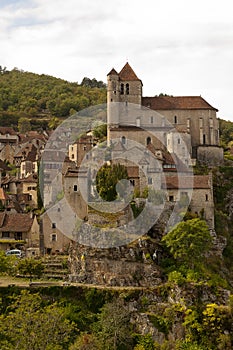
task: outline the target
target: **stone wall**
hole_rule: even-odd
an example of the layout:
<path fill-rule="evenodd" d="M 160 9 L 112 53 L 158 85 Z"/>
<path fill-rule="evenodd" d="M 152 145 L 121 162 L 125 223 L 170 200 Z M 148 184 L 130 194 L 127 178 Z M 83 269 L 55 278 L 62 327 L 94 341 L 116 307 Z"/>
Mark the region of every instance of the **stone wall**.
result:
<path fill-rule="evenodd" d="M 70 254 L 71 273 L 69 281 L 76 282 L 84 282 L 90 284 L 113 286 L 138 286 L 159 285 L 162 281 L 162 274 L 159 266 L 158 265 L 158 248 L 148 239 L 140 239 L 127 246 L 124 246 L 106 249 L 99 249 L 81 245 L 74 242 Z"/>

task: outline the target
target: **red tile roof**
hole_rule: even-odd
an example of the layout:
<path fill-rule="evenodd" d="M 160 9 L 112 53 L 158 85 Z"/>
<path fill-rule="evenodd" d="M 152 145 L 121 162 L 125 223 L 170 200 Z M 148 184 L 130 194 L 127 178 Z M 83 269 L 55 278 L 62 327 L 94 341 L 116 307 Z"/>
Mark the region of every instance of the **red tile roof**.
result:
<path fill-rule="evenodd" d="M 142 100 L 142 105 L 146 107 L 150 108 L 154 110 L 177 110 L 184 109 L 188 110 L 203 109 L 209 109 L 213 110 L 218 111 L 217 109 L 213 107 L 206 101 L 200 96 L 179 96 L 175 97 L 171 96 L 156 96 L 154 97 L 143 97 Z"/>
<path fill-rule="evenodd" d="M 110 69 L 112 70 L 107 74 L 107 76 L 110 75 L 118 75 L 118 74 L 114 68 Z"/>
<path fill-rule="evenodd" d="M 27 232 L 31 229 L 33 222 L 33 218 L 32 218 L 30 213 L 14 213 L 8 214 L 5 212 L 1 212 L 0 215 L 0 231 L 17 232 Z"/>
<path fill-rule="evenodd" d="M 210 179 L 209 175 L 205 175 L 185 176 L 178 176 L 174 175 L 176 176 L 165 176 L 164 180 L 167 183 L 163 182 L 163 188 L 170 189 L 198 189 L 210 189 L 211 187 Z"/>
<path fill-rule="evenodd" d="M 128 62 L 127 62 L 120 72 L 119 75 L 120 80 L 123 81 L 135 81 L 140 80 L 135 73 L 131 67 Z"/>
<path fill-rule="evenodd" d="M 127 166 L 127 171 L 129 179 L 130 178 L 139 178 L 139 167 L 137 166 Z"/>
<path fill-rule="evenodd" d="M 3 188 L 0 188 L 0 200 L 1 200 L 5 201 L 8 197 Z"/>
<path fill-rule="evenodd" d="M 11 127 L 0 127 L 0 134 L 3 135 L 9 134 L 10 135 L 15 135 L 17 134 L 15 130 Z"/>

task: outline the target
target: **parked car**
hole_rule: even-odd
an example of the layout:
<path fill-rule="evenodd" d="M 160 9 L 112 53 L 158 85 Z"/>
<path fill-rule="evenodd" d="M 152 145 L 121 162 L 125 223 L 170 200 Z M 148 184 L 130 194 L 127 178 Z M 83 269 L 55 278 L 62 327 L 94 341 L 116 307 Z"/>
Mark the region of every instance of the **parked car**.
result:
<path fill-rule="evenodd" d="M 6 256 L 13 256 L 22 257 L 22 251 L 18 249 L 12 249 L 7 251 L 6 252 Z"/>

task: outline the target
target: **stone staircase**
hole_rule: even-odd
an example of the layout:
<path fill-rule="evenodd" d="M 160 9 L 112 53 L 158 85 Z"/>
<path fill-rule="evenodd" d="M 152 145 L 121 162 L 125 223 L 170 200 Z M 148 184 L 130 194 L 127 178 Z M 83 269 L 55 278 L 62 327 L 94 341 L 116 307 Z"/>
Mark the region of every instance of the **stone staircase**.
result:
<path fill-rule="evenodd" d="M 67 279 L 69 274 L 68 261 L 68 256 L 46 256 L 43 258 L 43 262 L 45 269 L 43 275 L 44 278 L 49 279 L 65 280 Z"/>

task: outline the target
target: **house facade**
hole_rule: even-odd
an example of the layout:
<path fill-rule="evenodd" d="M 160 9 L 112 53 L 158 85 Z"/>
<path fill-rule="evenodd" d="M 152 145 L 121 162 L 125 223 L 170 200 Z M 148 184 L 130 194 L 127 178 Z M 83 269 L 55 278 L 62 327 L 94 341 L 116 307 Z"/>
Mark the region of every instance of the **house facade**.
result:
<path fill-rule="evenodd" d="M 4 250 L 16 248 L 22 249 L 26 252 L 27 248 L 34 248 L 35 250 L 39 250 L 39 225 L 35 216 L 31 213 L 9 213 L 5 211 L 0 212 L 0 249 Z"/>

